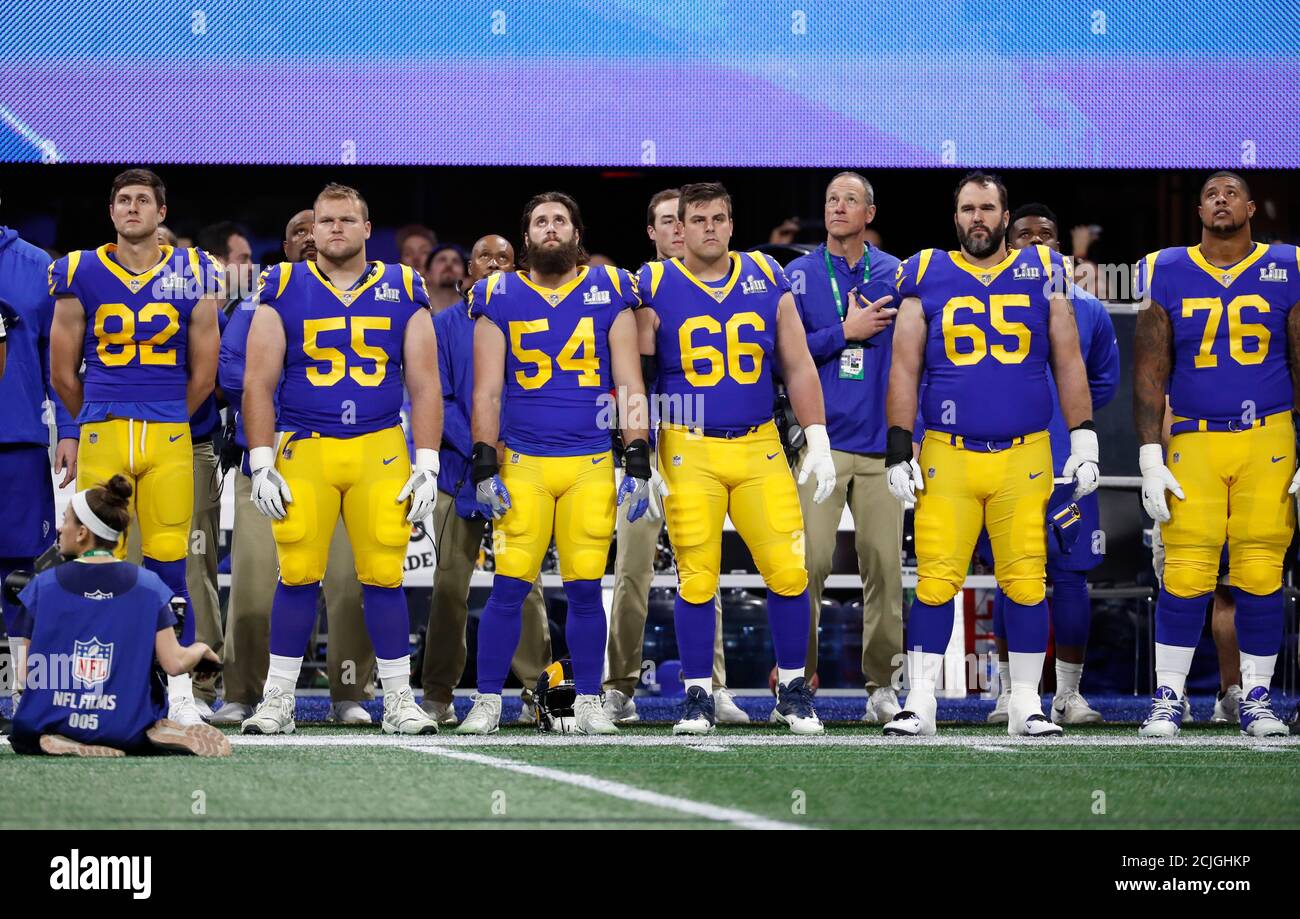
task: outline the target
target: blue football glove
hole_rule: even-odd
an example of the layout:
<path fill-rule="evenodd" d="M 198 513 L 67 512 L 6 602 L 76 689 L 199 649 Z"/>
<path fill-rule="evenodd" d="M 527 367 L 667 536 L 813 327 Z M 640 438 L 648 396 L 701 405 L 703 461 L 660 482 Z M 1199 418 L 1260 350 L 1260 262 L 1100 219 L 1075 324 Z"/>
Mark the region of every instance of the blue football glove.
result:
<path fill-rule="evenodd" d="M 480 481 L 476 487 L 476 500 L 481 512 L 490 519 L 495 520 L 503 516 L 511 507 L 511 498 L 502 480 L 499 475 L 495 474 L 488 478 Z"/>

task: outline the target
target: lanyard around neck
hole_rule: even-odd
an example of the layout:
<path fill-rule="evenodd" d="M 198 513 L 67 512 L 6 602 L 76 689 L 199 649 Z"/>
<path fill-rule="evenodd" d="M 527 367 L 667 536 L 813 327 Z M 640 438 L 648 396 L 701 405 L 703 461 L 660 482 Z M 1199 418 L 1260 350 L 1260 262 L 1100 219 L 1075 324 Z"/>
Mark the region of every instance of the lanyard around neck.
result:
<path fill-rule="evenodd" d="M 843 301 L 829 251 L 829 246 L 823 248 L 824 259 L 833 297 L 838 314 L 842 321 L 845 317 L 847 305 Z M 861 286 L 865 286 L 870 277 L 870 263 L 869 246 L 864 242 L 863 257 L 864 268 Z"/>

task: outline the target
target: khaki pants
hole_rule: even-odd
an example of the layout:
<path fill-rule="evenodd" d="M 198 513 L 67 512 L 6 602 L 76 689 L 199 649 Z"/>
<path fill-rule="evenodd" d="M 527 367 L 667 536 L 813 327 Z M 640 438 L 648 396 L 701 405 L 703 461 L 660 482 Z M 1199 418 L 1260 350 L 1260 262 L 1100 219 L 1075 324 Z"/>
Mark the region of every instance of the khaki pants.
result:
<path fill-rule="evenodd" d="M 817 630 L 824 582 L 831 572 L 839 521 L 847 501 L 854 522 L 859 574 L 863 582 L 863 637 L 862 668 L 867 690 L 890 686 L 896 655 L 903 654 L 901 551 L 903 513 L 901 504 L 888 492 L 884 459 L 832 450 L 837 477 L 834 492 L 820 505 L 813 504 L 816 482 L 812 476 L 799 490 L 804 519 L 811 608 L 811 630 L 806 670 L 809 681 L 817 668 Z"/>
<path fill-rule="evenodd" d="M 603 688 L 607 691 L 616 689 L 631 697 L 642 678 L 642 650 L 657 543 L 664 521 L 653 521 L 644 516 L 632 524 L 626 520 L 627 507 L 617 508 L 615 579 L 607 650 L 609 671 Z M 713 677 L 715 691 L 726 686 L 725 662 L 723 647 L 721 598 L 719 592 L 715 597 L 716 614 Z M 652 451 L 652 463 L 658 463 Z"/>
<path fill-rule="evenodd" d="M 444 703 L 450 702 L 463 674 L 467 655 L 466 630 L 470 586 L 487 522 L 479 516 L 467 521 L 455 512 L 453 496 L 439 490 L 432 520 L 432 530 L 437 548 L 431 609 L 426 634 L 422 679 L 425 698 Z M 539 576 L 524 604 L 520 640 L 512 660 L 512 670 L 525 689 L 525 697 L 529 698 L 543 670 L 552 663 L 549 624 Z"/>
<path fill-rule="evenodd" d="M 218 473 L 218 461 L 211 440 L 193 444 L 193 478 L 194 508 L 186 560 L 186 582 L 191 601 L 189 615 L 195 616 L 196 640 L 208 644 L 219 656 L 224 648 L 217 574 L 221 483 Z M 133 520 L 127 539 L 127 559 L 137 565 L 143 560 L 138 522 Z M 195 697 L 209 703 L 215 699 L 215 679 L 194 678 L 193 687 Z"/>
<path fill-rule="evenodd" d="M 243 704 L 255 704 L 261 700 L 269 663 L 270 613 L 278 578 L 278 565 L 270 520 L 261 514 L 251 502 L 251 479 L 238 470 L 235 475 L 235 514 L 232 553 L 232 573 L 223 663 L 224 699 Z M 332 702 L 361 701 L 370 697 L 373 686 L 374 654 L 365 625 L 362 606 L 362 593 L 345 527 L 340 518 L 334 531 L 323 584 L 328 625 L 327 670 Z"/>

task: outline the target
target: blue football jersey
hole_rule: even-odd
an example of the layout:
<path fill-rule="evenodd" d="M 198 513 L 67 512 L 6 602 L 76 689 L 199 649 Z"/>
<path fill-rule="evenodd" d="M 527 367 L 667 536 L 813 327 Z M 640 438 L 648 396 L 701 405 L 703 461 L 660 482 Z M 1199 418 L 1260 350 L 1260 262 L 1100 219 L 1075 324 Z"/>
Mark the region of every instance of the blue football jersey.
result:
<path fill-rule="evenodd" d="M 83 353 L 85 364 L 84 398 L 87 403 L 185 401 L 188 376 L 187 346 L 191 313 L 201 299 L 222 297 L 222 272 L 210 255 L 198 248 L 178 249 L 163 245 L 161 261 L 148 271 L 135 275 L 115 261 L 116 244 L 107 244 L 95 250 L 75 251 L 51 264 L 48 277 L 51 296 L 75 296 L 84 308 L 86 320 Z"/>
<path fill-rule="evenodd" d="M 158 631 L 176 624 L 170 605 L 172 592 L 155 573 L 125 562 L 95 564 L 68 562 L 36 575 L 19 597 L 31 626 L 26 690 L 14 720 L 14 734 L 33 739 L 44 733 L 57 733 L 85 743 L 131 747 L 143 742 L 144 731 L 167 713 L 162 683 L 154 678 L 155 638 Z"/>
<path fill-rule="evenodd" d="M 690 273 L 679 259 L 647 263 L 640 269 L 638 285 L 644 305 L 654 309 L 659 321 L 656 340 L 660 418 L 666 423 L 738 434 L 772 420 L 775 395 L 772 363 L 775 358 L 778 304 L 791 287 L 781 267 L 761 252 L 731 252 L 731 272 L 716 284 L 705 283 Z"/>
<path fill-rule="evenodd" d="M 336 289 L 311 260 L 300 263 L 282 263 L 264 271 L 259 281 L 258 302 L 276 310 L 284 325 L 286 344 L 283 376 L 279 393 L 277 428 L 282 431 L 347 438 L 399 425 L 404 392 L 402 374 L 405 331 L 412 316 L 423 311 L 426 321 L 433 322 L 422 277 L 408 266 L 372 262 L 369 271 L 352 290 Z"/>
<path fill-rule="evenodd" d="M 534 456 L 578 456 L 610 449 L 609 394 L 612 382 L 608 333 L 620 312 L 640 305 L 635 281 L 626 271 L 610 266 L 582 267 L 571 282 L 556 290 L 537 286 L 525 271 L 493 274 L 473 285 L 469 301 L 469 315 L 474 318 L 485 318 L 500 329 L 506 341 L 505 384 L 500 437 L 510 449 Z"/>
<path fill-rule="evenodd" d="M 1060 254 L 1042 245 L 1011 251 L 1001 263 L 987 267 L 972 266 L 958 251 L 924 250 L 899 265 L 897 281 L 899 296 L 919 298 L 927 325 L 922 398 L 919 410 L 926 428 L 980 440 L 1005 440 L 1047 429 L 1053 414 L 1054 394 L 1048 378 L 1050 301 L 1052 289 L 1065 291 L 1063 263 Z"/>
<path fill-rule="evenodd" d="M 1232 267 L 1222 269 L 1207 262 L 1198 246 L 1169 248 L 1148 255 L 1139 266 L 1139 291 L 1169 314 L 1173 335 L 1173 363 L 1169 387 L 1171 410 L 1180 418 L 1225 422 L 1247 420 L 1290 409 L 1294 399 L 1287 345 L 1287 322 L 1290 309 L 1300 300 L 1300 266 L 1297 262 L 1297 246 L 1257 243 L 1250 255 Z"/>

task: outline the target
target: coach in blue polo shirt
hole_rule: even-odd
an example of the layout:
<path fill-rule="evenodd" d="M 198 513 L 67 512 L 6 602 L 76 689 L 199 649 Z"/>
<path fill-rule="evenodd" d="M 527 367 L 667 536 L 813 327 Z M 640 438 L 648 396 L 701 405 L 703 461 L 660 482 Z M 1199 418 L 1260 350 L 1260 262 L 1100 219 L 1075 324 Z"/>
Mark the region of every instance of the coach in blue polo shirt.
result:
<path fill-rule="evenodd" d="M 869 696 L 863 721 L 887 722 L 900 710 L 892 679 L 896 656 L 903 654 L 901 565 L 902 509 L 889 493 L 885 478 L 885 396 L 890 366 L 893 316 L 896 312 L 893 281 L 900 260 L 867 242 L 867 228 L 876 214 L 873 188 L 864 176 L 844 171 L 833 177 L 825 192 L 826 242 L 786 267 L 823 389 L 828 433 L 836 468 L 836 488 L 823 504 L 814 504 L 812 480 L 799 490 L 804 519 L 812 619 L 806 671 L 810 680 L 816 672 L 818 624 L 823 587 L 831 569 L 839 524 L 846 502 L 853 517 L 858 567 L 863 583 L 863 673 Z"/>

